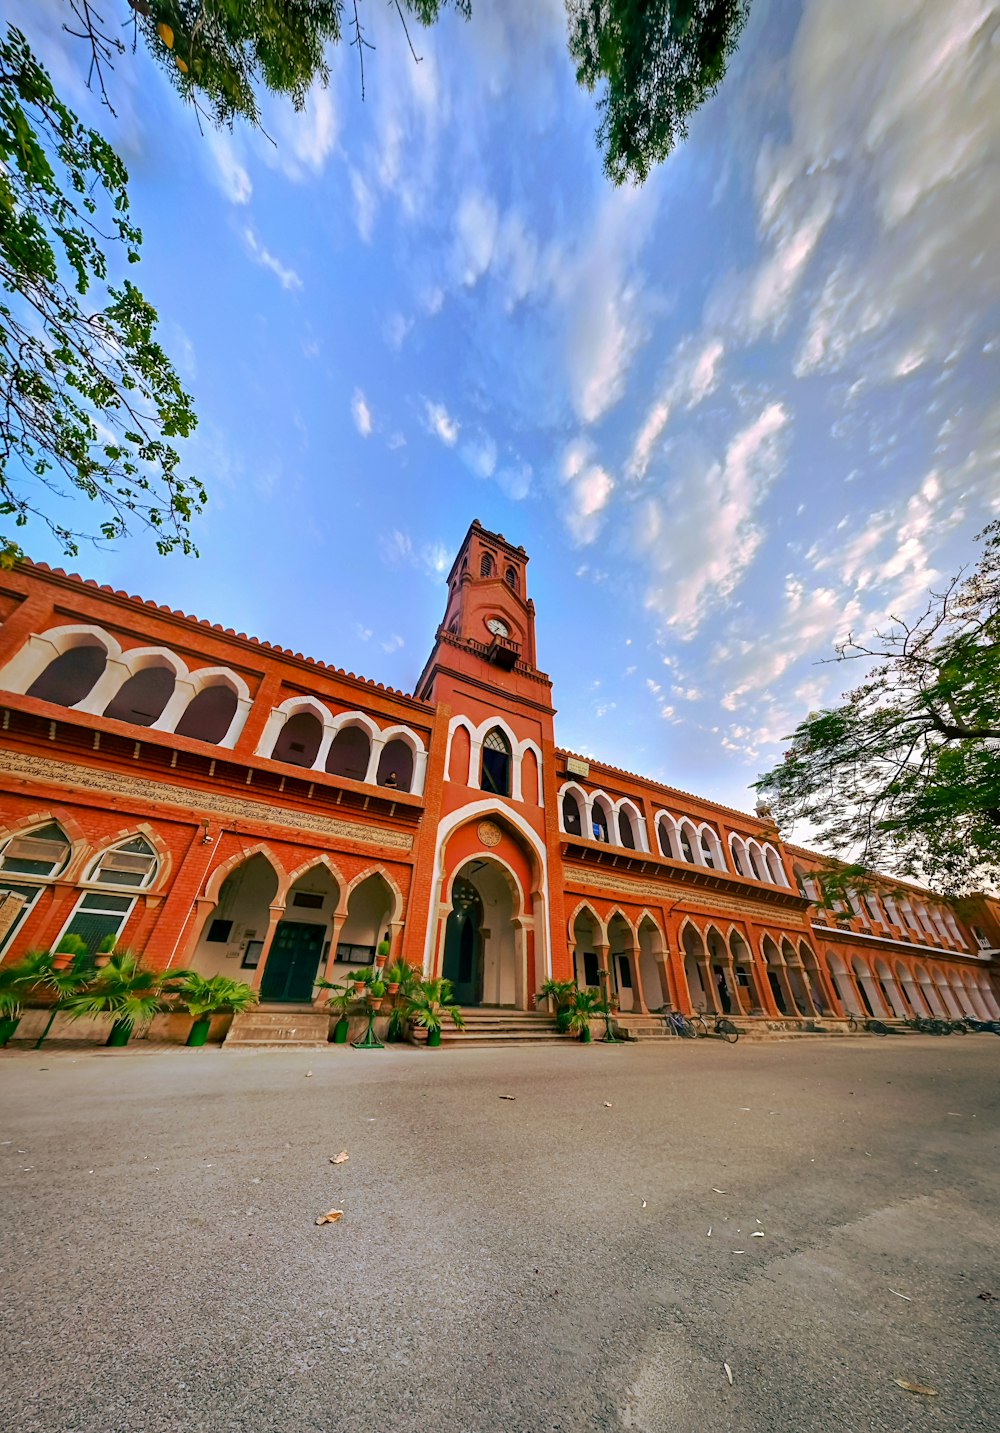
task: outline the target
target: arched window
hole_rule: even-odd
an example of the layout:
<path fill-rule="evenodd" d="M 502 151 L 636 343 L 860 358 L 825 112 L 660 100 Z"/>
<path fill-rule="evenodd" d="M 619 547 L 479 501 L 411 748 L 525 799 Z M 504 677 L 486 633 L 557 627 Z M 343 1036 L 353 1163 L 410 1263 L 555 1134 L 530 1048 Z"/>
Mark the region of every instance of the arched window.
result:
<path fill-rule="evenodd" d="M 623 847 L 630 849 L 636 849 L 635 835 L 633 830 L 631 816 L 625 808 L 619 808 L 618 819 L 620 842 Z"/>
<path fill-rule="evenodd" d="M 377 785 L 408 792 L 412 789 L 414 758 L 412 748 L 402 738 L 394 738 L 386 744 L 380 756 L 376 778 Z"/>
<path fill-rule="evenodd" d="M 608 843 L 610 839 L 606 813 L 602 805 L 595 801 L 592 807 L 592 839 Z"/>
<path fill-rule="evenodd" d="M 53 659 L 27 690 L 25 695 L 66 707 L 73 707 L 87 696 L 105 670 L 107 663 L 107 652 L 101 645 L 94 644 L 71 647 Z"/>
<path fill-rule="evenodd" d="M 176 680 L 174 671 L 166 665 L 145 667 L 127 679 L 103 712 L 106 717 L 141 726 L 150 726 L 158 720 L 174 690 Z"/>
<path fill-rule="evenodd" d="M 141 835 L 111 848 L 103 854 L 89 872 L 88 880 L 102 885 L 140 888 L 148 886 L 154 879 L 158 866 L 158 858 L 152 845 Z"/>
<path fill-rule="evenodd" d="M 50 822 L 33 830 L 28 834 L 11 836 L 0 851 L 0 896 L 9 893 L 21 898 L 22 903 L 11 925 L 0 940 L 0 951 L 9 943 L 26 918 L 47 882 L 58 876 L 68 863 L 71 852 L 71 844 L 58 824 Z"/>
<path fill-rule="evenodd" d="M 582 835 L 582 821 L 580 807 L 576 796 L 571 792 L 566 792 L 563 798 L 562 806 L 563 826 L 565 833 L 572 835 Z"/>
<path fill-rule="evenodd" d="M 371 747 L 367 731 L 361 726 L 345 726 L 338 731 L 331 745 L 326 763 L 326 771 L 331 774 L 360 782 L 364 782 L 367 772 Z"/>
<path fill-rule="evenodd" d="M 687 828 L 682 826 L 679 835 L 680 845 L 684 861 L 691 863 L 695 863 L 695 858 Z"/>
<path fill-rule="evenodd" d="M 699 841 L 704 864 L 710 868 L 714 868 L 716 864 L 711 842 L 707 832 L 703 831 L 700 834 Z"/>
<path fill-rule="evenodd" d="M 505 582 L 513 590 L 517 591 L 517 572 L 512 566 L 508 566 L 505 572 Z"/>
<path fill-rule="evenodd" d="M 492 556 L 488 553 L 483 553 L 480 564 L 480 577 L 486 578 L 493 576 L 495 568 Z"/>
<path fill-rule="evenodd" d="M 317 755 L 323 731 L 320 721 L 315 714 L 305 711 L 296 713 L 287 720 L 279 733 L 272 752 L 272 759 L 303 767 L 312 767 Z"/>
<path fill-rule="evenodd" d="M 506 796 L 510 796 L 511 786 L 511 748 L 503 732 L 494 726 L 487 734 L 483 742 L 480 786 L 483 790 Z"/>
<path fill-rule="evenodd" d="M 175 727 L 176 734 L 213 744 L 221 742 L 228 733 L 237 709 L 237 695 L 226 683 L 218 683 L 204 688 L 193 697 Z"/>

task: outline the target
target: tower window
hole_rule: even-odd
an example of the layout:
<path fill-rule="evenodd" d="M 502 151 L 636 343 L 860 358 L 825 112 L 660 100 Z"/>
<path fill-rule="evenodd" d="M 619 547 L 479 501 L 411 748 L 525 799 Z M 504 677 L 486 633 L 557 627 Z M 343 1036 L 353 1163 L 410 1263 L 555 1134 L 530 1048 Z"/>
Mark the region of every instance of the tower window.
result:
<path fill-rule="evenodd" d="M 508 797 L 511 791 L 511 748 L 500 728 L 493 728 L 486 735 L 482 747 L 481 789 Z"/>
<path fill-rule="evenodd" d="M 492 556 L 488 553 L 483 553 L 480 564 L 480 576 L 484 578 L 494 576 L 494 564 Z"/>
<path fill-rule="evenodd" d="M 517 587 L 517 575 L 516 570 L 512 567 L 507 567 L 505 574 L 505 582 L 510 588 L 516 591 Z"/>

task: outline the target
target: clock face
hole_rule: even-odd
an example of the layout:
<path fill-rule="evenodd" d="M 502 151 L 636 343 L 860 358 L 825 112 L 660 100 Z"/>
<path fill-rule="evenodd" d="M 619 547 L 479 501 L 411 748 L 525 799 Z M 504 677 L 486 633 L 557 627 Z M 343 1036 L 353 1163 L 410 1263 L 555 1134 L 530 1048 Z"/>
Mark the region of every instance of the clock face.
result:
<path fill-rule="evenodd" d="M 497 618 L 491 618 L 486 623 L 488 630 L 494 635 L 503 638 L 509 637 L 509 630 L 505 623 Z"/>

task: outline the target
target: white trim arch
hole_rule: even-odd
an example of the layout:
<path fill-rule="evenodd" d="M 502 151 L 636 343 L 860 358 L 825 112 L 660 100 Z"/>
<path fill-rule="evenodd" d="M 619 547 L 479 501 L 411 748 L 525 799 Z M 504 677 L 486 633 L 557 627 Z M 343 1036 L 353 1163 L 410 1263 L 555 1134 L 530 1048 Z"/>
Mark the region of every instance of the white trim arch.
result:
<path fill-rule="evenodd" d="M 762 848 L 766 867 L 768 871 L 771 883 L 788 887 L 788 881 L 780 855 L 770 842 L 766 842 Z"/>
<path fill-rule="evenodd" d="M 121 647 L 115 638 L 100 628 L 91 624 L 70 624 L 30 635 L 19 650 L 0 672 L 0 688 L 23 695 L 59 656 L 77 647 L 101 647 L 105 652 L 109 663 L 120 658 Z M 70 709 L 90 710 L 86 704 L 102 678 L 98 678 L 90 692 Z"/>
<path fill-rule="evenodd" d="M 423 793 L 427 761 L 427 751 L 420 737 L 405 725 L 397 724 L 384 729 L 375 728 L 376 734 L 372 739 L 372 746 L 368 771 L 365 778 L 366 784 L 377 785 L 377 773 L 382 751 L 391 741 L 398 740 L 408 746 L 413 758 L 413 770 L 409 794 L 419 795 Z M 352 713 L 355 718 L 362 717 L 363 713 Z"/>
<path fill-rule="evenodd" d="M 501 715 L 490 715 L 477 726 L 461 715 L 450 719 L 445 765 L 446 780 L 449 772 L 452 743 L 454 732 L 460 725 L 466 728 L 470 738 L 470 755 L 467 785 L 474 790 L 482 790 L 480 775 L 483 742 L 491 729 L 499 729 L 504 735 L 511 747 L 511 800 L 522 802 L 522 760 L 526 751 L 530 749 L 535 757 L 538 769 L 538 806 L 544 805 L 543 770 L 542 754 L 538 745 L 530 738 L 520 739 Z"/>
<path fill-rule="evenodd" d="M 294 716 L 307 713 L 316 717 L 321 724 L 322 733 L 315 761 L 307 769 L 322 770 L 335 732 L 333 716 L 327 707 L 316 698 L 304 694 L 289 697 L 272 709 L 254 754 L 273 760 L 273 752 L 281 732 L 288 721 Z"/>
<path fill-rule="evenodd" d="M 728 871 L 723 847 L 717 830 L 708 822 L 702 822 L 698 827 L 698 852 L 701 858 L 700 863 L 704 865 L 709 869 L 714 869 L 724 873 Z M 705 848 L 707 844 L 712 859 L 710 864 L 705 857 Z"/>
<path fill-rule="evenodd" d="M 588 799 L 586 791 L 574 781 L 566 781 L 557 791 L 558 824 L 559 830 L 564 834 L 571 835 L 578 834 L 583 839 L 588 839 L 588 833 L 590 829 L 587 816 L 588 810 Z M 565 826 L 563 808 L 564 799 L 567 794 L 571 795 L 575 798 L 580 818 L 580 833 L 568 832 Z"/>
<path fill-rule="evenodd" d="M 729 836 L 728 843 L 734 871 L 746 879 L 758 879 L 753 873 L 753 867 L 747 852 L 745 839 L 733 832 Z"/>
<path fill-rule="evenodd" d="M 630 823 L 635 844 L 633 849 L 644 852 L 649 852 L 648 837 L 645 820 L 639 807 L 633 799 L 622 796 L 614 806 L 615 822 L 619 845 L 623 844 L 621 839 L 620 814 L 624 809 L 630 818 Z"/>
<path fill-rule="evenodd" d="M 189 673 L 185 662 L 167 648 L 148 646 L 128 649 L 114 656 L 110 655 L 104 673 L 91 690 L 86 699 L 78 703 L 75 709 L 99 716 L 104 715 L 128 680 L 142 671 L 153 668 L 164 668 L 172 672 L 174 677 L 174 690 L 159 718 L 151 725 L 151 729 L 162 730 L 161 723 L 165 712 L 176 694 L 178 681 L 186 679 Z"/>
<path fill-rule="evenodd" d="M 747 853 L 748 864 L 754 873 L 753 878 L 765 883 L 771 883 L 763 848 L 753 837 L 745 839 L 744 847 Z"/>
<path fill-rule="evenodd" d="M 227 687 L 236 697 L 236 709 L 226 733 L 218 742 L 209 744 L 231 749 L 238 739 L 251 709 L 252 700 L 248 684 L 238 673 L 225 666 L 209 666 L 194 669 L 176 678 L 175 690 L 159 719 L 153 724 L 151 729 L 174 733 L 192 702 L 204 691 L 216 687 Z"/>
<path fill-rule="evenodd" d="M 436 908 L 441 901 L 445 875 L 444 854 L 448 838 L 459 827 L 479 818 L 491 815 L 511 825 L 529 846 L 539 866 L 538 891 L 541 908 L 537 913 L 532 911 L 536 958 L 544 979 L 552 977 L 552 961 L 550 937 L 550 902 L 547 851 L 545 845 L 524 817 L 517 811 L 492 797 L 470 803 L 452 812 L 439 822 L 436 833 L 431 888 L 429 895 L 428 914 L 423 963 L 424 975 L 429 976 L 433 970 L 437 929 Z M 527 900 L 533 892 L 524 892 Z"/>
<path fill-rule="evenodd" d="M 607 844 L 619 846 L 617 819 L 615 806 L 610 797 L 603 790 L 599 789 L 590 793 L 588 804 L 588 811 L 587 838 L 593 840 L 600 840 L 594 833 L 594 814 L 595 808 L 600 810 L 604 818 L 608 839 Z"/>
<path fill-rule="evenodd" d="M 657 845 L 664 858 L 679 861 L 683 861 L 679 840 L 677 821 L 667 810 L 661 809 L 654 814 L 654 827 L 657 838 Z M 661 823 L 663 823 L 667 838 L 666 842 L 668 849 L 664 851 L 664 844 Z"/>

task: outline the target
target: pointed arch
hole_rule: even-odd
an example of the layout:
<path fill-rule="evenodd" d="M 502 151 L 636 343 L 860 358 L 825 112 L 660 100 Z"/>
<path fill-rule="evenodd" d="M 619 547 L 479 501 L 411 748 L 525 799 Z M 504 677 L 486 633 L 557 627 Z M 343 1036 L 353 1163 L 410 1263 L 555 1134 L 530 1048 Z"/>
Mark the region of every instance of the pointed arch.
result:
<path fill-rule="evenodd" d="M 324 867 L 334 882 L 338 891 L 338 906 L 342 904 L 348 884 L 340 869 L 326 852 L 309 856 L 287 874 L 286 884 L 289 891 L 306 875 L 316 867 Z"/>
<path fill-rule="evenodd" d="M 260 855 L 266 860 L 276 875 L 278 886 L 275 903 L 283 904 L 291 883 L 286 870 L 280 859 L 266 842 L 259 842 L 253 846 L 235 853 L 217 866 L 206 878 L 203 898 L 212 900 L 217 904 L 222 885 L 229 874 L 255 856 Z"/>
<path fill-rule="evenodd" d="M 566 781 L 560 788 L 558 794 L 558 817 L 560 830 L 569 835 L 587 838 L 589 830 L 588 799 L 584 789 L 574 782 Z"/>
<path fill-rule="evenodd" d="M 664 858 L 679 861 L 684 859 L 681 851 L 677 823 L 674 817 L 668 812 L 660 809 L 655 815 L 654 822 L 660 851 Z"/>
<path fill-rule="evenodd" d="M 402 920 L 404 911 L 404 900 L 402 892 L 398 883 L 391 873 L 381 865 L 376 865 L 366 869 L 351 879 L 345 889 L 345 899 L 349 900 L 351 894 L 364 882 L 378 876 L 388 888 L 392 897 L 393 906 L 390 918 L 392 922 L 398 922 Z"/>
<path fill-rule="evenodd" d="M 98 626 L 90 624 L 69 624 L 30 635 L 20 649 L 0 671 L 0 688 L 11 692 L 22 693 L 59 705 L 73 707 L 86 700 L 109 661 L 120 656 L 121 646 L 115 638 Z M 85 657 L 75 672 L 70 653 L 91 647 L 104 655 L 103 665 L 96 659 L 89 665 Z M 53 669 L 50 695 L 42 680 L 49 670 Z"/>

